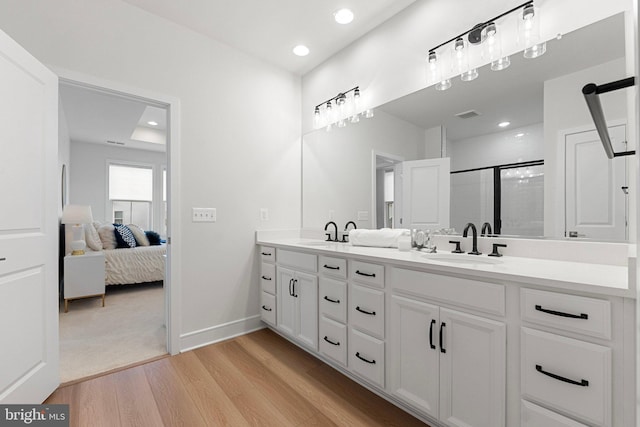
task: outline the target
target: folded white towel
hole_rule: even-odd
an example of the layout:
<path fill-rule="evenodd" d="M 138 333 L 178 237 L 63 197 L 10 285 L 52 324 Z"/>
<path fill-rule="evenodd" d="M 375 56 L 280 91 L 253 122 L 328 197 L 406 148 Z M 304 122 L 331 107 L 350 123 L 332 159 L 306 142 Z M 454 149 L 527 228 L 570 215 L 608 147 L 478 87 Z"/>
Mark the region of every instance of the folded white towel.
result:
<path fill-rule="evenodd" d="M 410 230 L 406 229 L 394 229 L 384 228 L 379 230 L 363 229 L 354 229 L 349 232 L 349 241 L 351 245 L 358 246 L 381 247 L 387 247 L 398 248 L 398 238 L 401 236 L 410 236 Z"/>

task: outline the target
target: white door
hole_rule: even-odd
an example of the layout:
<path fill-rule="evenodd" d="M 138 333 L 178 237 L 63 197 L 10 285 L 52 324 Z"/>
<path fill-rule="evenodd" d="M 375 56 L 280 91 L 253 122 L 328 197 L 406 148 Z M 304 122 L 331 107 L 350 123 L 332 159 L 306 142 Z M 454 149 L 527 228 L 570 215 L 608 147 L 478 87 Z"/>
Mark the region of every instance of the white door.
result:
<path fill-rule="evenodd" d="M 282 268 L 277 268 L 277 326 L 279 330 L 291 336 L 295 336 L 295 325 L 296 321 L 295 317 L 296 309 L 296 301 L 292 290 L 294 277 L 294 272 L 290 270 Z"/>
<path fill-rule="evenodd" d="M 402 180 L 403 190 L 402 222 L 404 228 L 428 229 L 432 230 L 449 227 L 450 195 L 450 158 L 438 158 L 403 162 L 402 168 L 403 172 Z"/>
<path fill-rule="evenodd" d="M 389 360 L 390 373 L 389 377 L 391 392 L 397 397 L 416 408 L 438 419 L 439 401 L 439 366 L 440 350 L 438 341 L 439 335 L 439 310 L 437 306 L 393 295 L 391 299 L 391 330 L 390 339 Z"/>
<path fill-rule="evenodd" d="M 506 411 L 506 327 L 503 323 L 447 309 L 441 307 L 440 312 L 441 327 L 444 335 L 440 360 L 440 418 L 447 426 L 466 427 L 504 427 Z"/>
<path fill-rule="evenodd" d="M 58 78 L 6 35 L 0 31 L 0 201 L 0 348 L 0 403 L 42 403 L 59 384 L 58 307 L 58 218 L 60 178 L 57 172 L 57 126 Z"/>
<path fill-rule="evenodd" d="M 297 272 L 294 281 L 294 293 L 296 300 L 296 312 L 297 322 L 296 338 L 305 345 L 315 350 L 318 350 L 318 292 L 317 277 L 310 275 Z"/>
<path fill-rule="evenodd" d="M 626 157 L 607 158 L 596 130 L 565 135 L 565 184 L 566 204 L 565 237 L 581 237 L 622 241 L 627 239 L 627 202 L 625 192 L 622 187 L 626 187 Z M 609 132 L 614 151 L 619 152 L 626 151 L 626 125 L 609 127 Z"/>

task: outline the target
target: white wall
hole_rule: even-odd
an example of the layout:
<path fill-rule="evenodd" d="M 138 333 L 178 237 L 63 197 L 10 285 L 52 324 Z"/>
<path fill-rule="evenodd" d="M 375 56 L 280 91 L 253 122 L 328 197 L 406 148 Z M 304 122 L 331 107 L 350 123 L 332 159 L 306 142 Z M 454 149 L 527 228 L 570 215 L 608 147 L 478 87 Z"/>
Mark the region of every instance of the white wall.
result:
<path fill-rule="evenodd" d="M 313 108 L 317 103 L 329 98 L 348 88 L 359 85 L 362 91 L 363 101 L 373 108 L 427 86 L 425 62 L 429 49 L 476 25 L 521 4 L 521 0 L 485 0 L 481 2 L 473 0 L 430 0 L 416 2 L 308 73 L 303 77 L 302 118 L 304 132 L 312 129 Z M 583 0 L 544 0 L 535 2 L 541 9 L 541 36 L 548 40 L 560 33 L 566 33 L 622 11 L 632 9 L 633 0 L 590 1 L 587 6 Z M 513 45 L 505 47 L 505 54 L 520 50 Z"/>
<path fill-rule="evenodd" d="M 167 163 L 166 153 L 156 152 L 112 146 L 71 141 L 71 160 L 69 166 L 69 179 L 71 191 L 70 203 L 92 206 L 94 221 L 105 222 L 112 221 L 107 203 L 108 196 L 107 191 L 108 165 L 109 161 L 149 165 L 153 167 L 154 173 L 154 183 L 157 189 L 156 193 L 161 195 L 162 175 L 162 169 Z M 153 226 L 153 230 L 161 232 L 159 225 L 155 219 Z"/>
<path fill-rule="evenodd" d="M 300 221 L 300 78 L 243 54 L 233 49 L 118 0 L 5 0 L 0 3 L 0 28 L 44 63 L 125 85 L 178 98 L 180 102 L 181 175 L 180 192 L 183 205 L 175 207 L 182 215 L 181 234 L 171 237 L 182 241 L 180 295 L 182 316 L 179 320 L 183 347 L 197 345 L 258 324 L 259 284 L 254 231 L 258 228 L 299 228 Z M 191 207 L 216 207 L 217 223 L 191 223 Z M 260 222 L 259 210 L 262 206 L 269 209 L 269 222 Z"/>

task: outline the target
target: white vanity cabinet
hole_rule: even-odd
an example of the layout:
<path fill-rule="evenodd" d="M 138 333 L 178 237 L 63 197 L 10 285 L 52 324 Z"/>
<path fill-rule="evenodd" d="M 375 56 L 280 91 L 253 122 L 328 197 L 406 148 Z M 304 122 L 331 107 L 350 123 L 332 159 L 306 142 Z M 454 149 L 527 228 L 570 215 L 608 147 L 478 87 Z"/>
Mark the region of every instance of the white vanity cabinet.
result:
<path fill-rule="evenodd" d="M 318 280 L 315 274 L 317 267 L 317 256 L 312 254 L 289 251 L 279 249 L 277 253 L 276 281 L 277 285 L 277 329 L 290 336 L 308 348 L 318 351 Z"/>
<path fill-rule="evenodd" d="M 276 285 L 275 262 L 275 257 L 276 251 L 274 247 L 262 246 L 260 249 L 261 264 L 260 275 L 261 291 L 260 306 L 261 319 L 268 324 L 276 326 Z"/>
<path fill-rule="evenodd" d="M 320 353 L 342 366 L 347 366 L 348 349 L 347 325 L 347 264 L 346 259 L 333 257 L 319 256 L 319 308 L 320 312 L 319 321 L 319 349 Z"/>
<path fill-rule="evenodd" d="M 450 426 L 463 426 L 494 427 L 505 426 L 506 342 L 506 323 L 448 308 L 417 298 L 393 294 L 391 298 L 388 374 L 390 392 L 402 401 Z M 407 270 L 391 276 L 403 276 L 404 280 L 417 281 L 428 291 L 430 281 L 437 280 L 437 276 Z M 396 289 L 402 291 L 403 283 L 392 283 Z M 442 297 L 434 293 L 433 298 Z"/>

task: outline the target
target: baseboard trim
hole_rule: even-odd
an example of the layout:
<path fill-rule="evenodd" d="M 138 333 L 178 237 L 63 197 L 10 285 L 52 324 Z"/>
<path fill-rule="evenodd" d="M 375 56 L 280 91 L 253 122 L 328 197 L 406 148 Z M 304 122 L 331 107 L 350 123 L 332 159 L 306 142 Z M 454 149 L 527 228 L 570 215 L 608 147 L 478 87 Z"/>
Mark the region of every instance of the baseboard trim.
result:
<path fill-rule="evenodd" d="M 267 326 L 261 320 L 260 315 L 256 315 L 245 318 L 203 329 L 186 333 L 180 335 L 180 352 L 184 352 L 222 341 L 265 328 Z"/>

